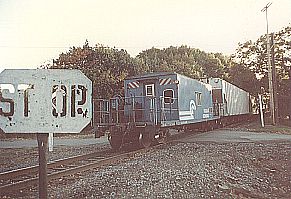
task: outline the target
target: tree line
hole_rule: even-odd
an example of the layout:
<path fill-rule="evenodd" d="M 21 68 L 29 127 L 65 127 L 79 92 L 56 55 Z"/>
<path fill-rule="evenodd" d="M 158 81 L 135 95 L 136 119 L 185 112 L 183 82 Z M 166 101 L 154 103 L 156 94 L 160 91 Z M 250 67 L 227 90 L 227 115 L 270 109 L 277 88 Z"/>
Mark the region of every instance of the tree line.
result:
<path fill-rule="evenodd" d="M 112 48 L 98 43 L 94 46 L 90 46 L 87 40 L 82 47 L 71 47 L 68 52 L 61 53 L 58 58 L 54 60 L 52 64 L 41 66 L 41 68 L 64 69 L 79 69 L 93 81 L 93 94 L 94 98 L 111 97 L 115 93 L 123 94 L 123 80 L 129 76 L 138 75 L 149 72 L 168 71 L 176 72 L 192 78 L 197 78 L 220 77 L 255 95 L 264 91 L 268 91 L 267 68 L 266 35 L 262 35 L 257 41 L 249 41 L 239 44 L 235 53 L 230 56 L 223 55 L 222 53 L 207 53 L 202 50 L 183 45 L 178 47 L 172 46 L 163 49 L 153 48 L 142 51 L 135 57 L 131 57 L 125 49 Z M 289 26 L 279 31 L 274 34 L 274 62 L 278 84 L 279 92 L 284 93 L 288 89 L 283 80 L 291 76 L 291 27 Z"/>

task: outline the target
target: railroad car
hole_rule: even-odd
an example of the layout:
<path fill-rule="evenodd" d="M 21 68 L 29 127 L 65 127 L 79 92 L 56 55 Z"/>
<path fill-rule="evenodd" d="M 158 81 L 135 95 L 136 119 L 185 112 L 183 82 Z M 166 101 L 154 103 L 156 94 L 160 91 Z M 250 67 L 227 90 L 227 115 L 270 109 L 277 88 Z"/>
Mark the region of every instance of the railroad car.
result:
<path fill-rule="evenodd" d="M 112 148 L 118 149 L 125 143 L 137 143 L 142 147 L 148 147 L 153 141 L 158 142 L 163 142 L 168 138 L 170 128 L 186 130 L 200 129 L 205 130 L 215 128 L 245 117 L 250 114 L 250 101 L 249 94 L 245 91 L 219 78 L 212 78 L 200 80 L 193 79 L 173 72 L 158 72 L 156 73 L 150 73 L 138 76 L 130 77 L 124 80 L 124 96 L 115 96 L 110 99 L 98 99 L 94 100 L 94 117 L 93 122 L 96 133 L 96 137 L 103 135 L 105 131 L 109 131 L 108 138 Z"/>
<path fill-rule="evenodd" d="M 251 97 L 249 93 L 238 87 L 222 79 L 218 78 L 209 78 L 207 79 L 200 80 L 212 86 L 212 97 L 214 108 L 214 115 L 220 117 L 220 123 L 225 124 L 232 123 L 238 120 L 243 120 L 247 117 L 249 117 L 249 114 L 253 112 L 252 109 Z"/>

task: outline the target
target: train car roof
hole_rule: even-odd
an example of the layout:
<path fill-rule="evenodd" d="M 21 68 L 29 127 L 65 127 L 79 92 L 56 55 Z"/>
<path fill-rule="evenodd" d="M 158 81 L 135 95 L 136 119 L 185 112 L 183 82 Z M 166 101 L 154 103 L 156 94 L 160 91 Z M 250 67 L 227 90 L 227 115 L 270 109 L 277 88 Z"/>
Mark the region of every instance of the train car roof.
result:
<path fill-rule="evenodd" d="M 146 73 L 141 75 L 128 77 L 129 78 L 125 78 L 125 80 L 143 79 L 155 79 L 153 78 L 157 79 L 159 77 L 167 76 L 172 75 L 176 75 L 181 76 L 187 79 L 195 80 L 201 84 L 203 84 L 209 91 L 213 88 L 212 87 L 211 85 L 201 81 L 202 80 L 196 79 L 194 79 L 190 77 L 174 72 L 153 72 L 149 73 Z"/>
<path fill-rule="evenodd" d="M 135 76 L 131 76 L 124 79 L 126 80 L 136 79 L 145 78 L 158 77 L 172 75 L 178 75 L 178 73 L 172 72 L 152 72 L 150 73 L 146 73 L 141 75 Z"/>

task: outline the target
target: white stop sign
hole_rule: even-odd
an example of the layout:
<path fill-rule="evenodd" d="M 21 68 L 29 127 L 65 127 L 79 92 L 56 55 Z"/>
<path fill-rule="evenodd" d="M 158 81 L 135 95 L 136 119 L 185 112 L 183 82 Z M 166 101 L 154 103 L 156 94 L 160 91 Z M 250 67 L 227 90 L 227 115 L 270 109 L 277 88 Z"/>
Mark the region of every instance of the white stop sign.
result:
<path fill-rule="evenodd" d="M 6 133 L 79 133 L 84 127 L 88 125 L 92 118 L 92 82 L 80 70 L 52 69 L 19 69 L 21 70 L 5 69 L 0 75 L 0 128 Z"/>

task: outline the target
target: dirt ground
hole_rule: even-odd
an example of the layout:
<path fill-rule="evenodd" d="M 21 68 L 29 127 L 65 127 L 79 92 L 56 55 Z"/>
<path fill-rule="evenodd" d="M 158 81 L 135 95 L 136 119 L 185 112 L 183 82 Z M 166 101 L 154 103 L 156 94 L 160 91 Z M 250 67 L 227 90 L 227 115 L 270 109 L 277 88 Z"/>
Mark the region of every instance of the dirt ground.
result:
<path fill-rule="evenodd" d="M 239 125 L 233 125 L 226 128 L 230 128 L 234 130 L 244 130 L 254 132 L 264 132 L 271 133 L 282 134 L 291 135 L 291 122 L 291 120 L 289 125 L 287 125 L 279 124 L 275 126 L 273 125 L 267 124 L 266 123 L 264 127 L 262 127 L 260 122 L 256 121 L 254 122 L 252 122 Z"/>
<path fill-rule="evenodd" d="M 285 140 L 251 141 L 221 142 L 196 141 L 193 139 L 189 142 L 184 140 L 180 142 L 138 155 L 133 158 L 125 160 L 117 164 L 72 176 L 66 179 L 58 180 L 49 183 L 49 198 L 55 198 L 290 198 L 291 188 L 291 141 Z M 31 161 L 32 157 L 36 157 L 37 150 L 33 148 L 23 149 L 0 149 L 0 157 L 1 167 L 13 168 L 35 164 L 37 160 Z M 223 132 L 245 134 L 257 132 L 262 135 L 268 133 L 276 136 L 291 135 L 291 128 L 286 126 L 267 126 L 263 129 L 257 121 L 248 124 L 230 126 L 216 132 Z M 90 145 L 85 147 L 62 147 L 56 150 L 54 158 L 69 156 L 75 153 L 82 153 L 97 149 L 95 145 Z M 0 198 L 38 198 L 37 186 L 24 190 L 4 195 L 0 194 Z M 201 133 L 200 137 L 205 134 Z"/>

